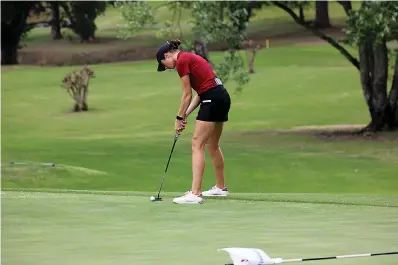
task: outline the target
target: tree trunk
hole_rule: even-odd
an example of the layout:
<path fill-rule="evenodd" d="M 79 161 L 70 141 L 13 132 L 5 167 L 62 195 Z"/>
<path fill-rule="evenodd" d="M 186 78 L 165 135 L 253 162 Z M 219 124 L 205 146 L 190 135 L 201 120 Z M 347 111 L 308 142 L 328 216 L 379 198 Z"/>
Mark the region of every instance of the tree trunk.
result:
<path fill-rule="evenodd" d="M 388 99 L 387 95 L 388 63 L 388 52 L 386 42 L 375 44 L 372 40 L 368 39 L 359 45 L 360 70 L 360 76 L 363 93 L 370 113 L 371 119 L 371 123 L 360 132 L 371 131 L 373 132 L 396 128 L 397 115 L 397 106 L 398 66 L 396 65 L 394 77 L 391 90 Z"/>
<path fill-rule="evenodd" d="M 51 23 L 51 29 L 52 39 L 55 40 L 62 39 L 61 29 L 60 22 L 60 17 L 59 2 L 55 1 L 54 1 L 52 2 L 51 3 L 52 16 Z"/>
<path fill-rule="evenodd" d="M 352 6 L 351 1 L 347 1 L 345 0 L 343 1 L 337 1 L 344 9 L 346 13 L 346 14 L 348 17 L 351 10 L 352 10 Z"/>
<path fill-rule="evenodd" d="M 206 60 L 209 64 L 213 66 L 212 62 L 210 61 L 208 49 L 205 42 L 201 40 L 195 40 L 194 43 L 194 50 L 195 54 L 199 55 L 200 56 Z"/>
<path fill-rule="evenodd" d="M 372 80 L 373 56 L 372 43 L 368 40 L 359 45 L 359 56 L 360 74 L 360 78 L 363 94 L 369 110 L 371 117 L 373 116 L 372 99 Z"/>
<path fill-rule="evenodd" d="M 320 0 L 316 1 L 316 7 L 315 26 L 318 28 L 327 28 L 331 27 L 330 22 L 328 11 L 328 1 L 318 1 Z"/>
<path fill-rule="evenodd" d="M 300 20 L 305 21 L 305 19 L 303 7 L 299 7 L 299 14 Z"/>
<path fill-rule="evenodd" d="M 2 43 L 1 52 L 1 64 L 4 65 L 11 65 L 18 64 L 18 43 L 15 42 L 11 40 L 6 40 L 5 44 L 4 42 Z"/>
<path fill-rule="evenodd" d="M 368 39 L 359 45 L 359 61 L 348 52 L 348 51 L 332 38 L 326 35 L 321 31 L 317 29 L 312 25 L 304 21 L 290 8 L 281 1 L 271 1 L 272 4 L 280 8 L 289 14 L 293 18 L 295 22 L 309 30 L 315 35 L 326 41 L 334 47 L 354 65 L 360 72 L 360 79 L 363 92 L 369 111 L 371 118 L 371 123 L 360 132 L 385 130 L 389 128 L 398 129 L 398 55 L 396 63 L 392 86 L 387 100 L 387 90 L 388 56 L 385 42 L 378 45 L 373 49 L 373 40 Z M 350 1 L 338 1 L 343 8 L 348 15 L 352 10 L 352 6 Z M 317 0 L 317 7 L 323 3 Z"/>
<path fill-rule="evenodd" d="M 373 84 L 372 103 L 374 110 L 374 114 L 371 122 L 376 130 L 382 130 L 386 123 L 386 119 L 385 115 L 388 102 L 387 97 L 387 88 L 388 66 L 388 58 L 386 42 L 382 42 L 384 43 L 376 44 L 374 48 L 374 67 Z"/>
<path fill-rule="evenodd" d="M 302 20 L 300 20 L 299 16 L 297 16 L 293 10 L 287 6 L 281 1 L 271 1 L 272 4 L 280 8 L 286 12 L 293 18 L 296 23 L 304 27 L 309 30 L 316 36 L 326 41 L 335 48 L 348 60 L 359 70 L 359 64 L 358 60 L 354 57 L 341 45 L 335 40 L 332 38 L 326 35 L 321 31 L 316 28 L 309 23 Z"/>
<path fill-rule="evenodd" d="M 245 22 L 246 21 L 248 24 L 249 22 L 249 21 L 253 14 L 253 9 L 250 7 L 249 7 L 245 10 L 247 10 L 247 14 Z"/>
<path fill-rule="evenodd" d="M 398 129 L 398 55 L 396 56 L 395 69 L 392 84 L 388 99 L 388 106 L 386 112 L 386 117 L 388 125 L 390 129 Z"/>

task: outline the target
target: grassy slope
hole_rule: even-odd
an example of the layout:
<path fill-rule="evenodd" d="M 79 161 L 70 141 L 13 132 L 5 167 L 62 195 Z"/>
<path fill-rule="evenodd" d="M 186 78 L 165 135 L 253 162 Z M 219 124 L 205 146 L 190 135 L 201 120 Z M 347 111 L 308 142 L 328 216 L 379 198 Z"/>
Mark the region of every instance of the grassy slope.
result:
<path fill-rule="evenodd" d="M 180 99 L 180 90 L 177 76 L 173 71 L 156 75 L 154 62 L 94 65 L 96 76 L 90 86 L 89 105 L 93 110 L 83 114 L 67 113 L 73 102 L 59 85 L 64 74 L 73 68 L 30 68 L 4 71 L 2 75 L 2 161 L 2 187 L 52 188 L 153 191 L 157 189 L 171 147 L 173 134 L 173 121 Z M 396 179 L 398 151 L 395 140 L 375 141 L 362 140 L 326 141 L 309 135 L 247 134 L 241 133 L 290 128 L 295 126 L 337 124 L 364 124 L 369 120 L 359 87 L 358 72 L 328 46 L 301 46 L 272 48 L 261 52 L 256 61 L 257 74 L 251 75 L 251 81 L 242 95 L 232 95 L 233 106 L 222 143 L 226 158 L 226 174 L 229 187 L 234 192 L 331 192 L 397 194 L 398 188 Z M 189 127 L 177 143 L 165 185 L 166 191 L 182 191 L 190 187 L 191 176 L 190 141 L 194 116 L 190 118 Z M 8 161 L 54 162 L 60 165 L 54 168 L 38 166 L 9 166 Z M 213 185 L 212 167 L 207 164 L 204 188 Z M 233 84 L 227 84 L 228 89 L 233 92 Z M 219 55 L 212 54 L 215 59 L 219 59 Z"/>

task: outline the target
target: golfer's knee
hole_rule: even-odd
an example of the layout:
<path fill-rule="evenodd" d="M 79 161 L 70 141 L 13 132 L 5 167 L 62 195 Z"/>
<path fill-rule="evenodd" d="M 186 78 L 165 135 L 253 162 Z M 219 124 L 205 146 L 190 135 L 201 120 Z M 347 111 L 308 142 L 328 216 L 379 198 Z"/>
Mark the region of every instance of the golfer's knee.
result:
<path fill-rule="evenodd" d="M 219 146 L 218 143 L 207 143 L 206 146 L 210 154 L 215 153 L 219 150 Z"/>
<path fill-rule="evenodd" d="M 192 150 L 195 151 L 199 150 L 203 150 L 205 145 L 205 142 L 197 136 L 193 136 L 192 139 Z"/>

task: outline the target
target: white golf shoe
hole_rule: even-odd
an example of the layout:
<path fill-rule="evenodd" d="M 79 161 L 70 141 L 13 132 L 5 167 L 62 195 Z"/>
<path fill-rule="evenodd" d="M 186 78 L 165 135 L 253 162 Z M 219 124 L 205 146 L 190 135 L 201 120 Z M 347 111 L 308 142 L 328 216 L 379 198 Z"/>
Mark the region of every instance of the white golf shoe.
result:
<path fill-rule="evenodd" d="M 191 190 L 190 190 L 186 192 L 185 193 L 183 196 L 177 197 L 173 199 L 173 203 L 180 204 L 199 204 L 203 202 L 203 197 L 202 199 L 201 195 L 197 195 L 193 194 Z"/>
<path fill-rule="evenodd" d="M 205 191 L 201 194 L 206 197 L 215 196 L 226 196 L 228 195 L 228 191 L 227 187 L 225 187 L 222 189 L 219 188 L 215 186 L 213 186 L 210 190 L 206 191 Z"/>

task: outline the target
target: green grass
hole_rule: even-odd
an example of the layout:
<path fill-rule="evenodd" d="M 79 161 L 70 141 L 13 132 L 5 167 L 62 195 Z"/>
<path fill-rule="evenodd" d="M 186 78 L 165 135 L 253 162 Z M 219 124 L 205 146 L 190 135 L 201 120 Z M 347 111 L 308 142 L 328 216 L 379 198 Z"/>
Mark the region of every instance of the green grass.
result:
<path fill-rule="evenodd" d="M 164 185 L 163 202 L 151 203 L 148 196 L 155 195 L 172 145 L 174 118 L 179 105 L 181 92 L 178 75 L 174 72 L 157 73 L 154 61 L 100 65 L 93 65 L 96 77 L 90 84 L 89 101 L 90 112 L 84 113 L 69 113 L 73 101 L 60 86 L 63 76 L 75 67 L 39 67 L 17 66 L 2 69 L 2 260 L 5 265 L 38 265 L 55 264 L 96 265 L 111 264 L 176 265 L 223 264 L 230 261 L 226 253 L 217 252 L 218 248 L 238 246 L 262 248 L 273 257 L 292 258 L 374 252 L 397 251 L 398 207 L 398 185 L 397 178 L 398 142 L 396 134 L 383 134 L 379 141 L 360 138 L 323 138 L 307 133 L 282 133 L 278 131 L 310 125 L 366 124 L 369 119 L 361 92 L 358 72 L 330 46 L 291 46 L 263 49 L 256 58 L 256 71 L 241 95 L 232 94 L 236 86 L 232 83 L 225 84 L 232 96 L 232 108 L 221 144 L 226 160 L 226 177 L 231 196 L 225 199 L 209 199 L 202 205 L 172 205 L 171 198 L 189 188 L 191 183 L 191 139 L 195 114 L 190 119 L 176 146 Z M 397 265 L 397 256 L 340 260 L 338 265 L 369 264 Z M 215 183 L 208 157 L 203 187 L 207 188 Z M 27 165 L 10 165 L 9 161 L 28 161 Z M 55 167 L 41 166 L 42 161 L 56 163 Z M 212 59 L 219 61 L 222 54 L 211 53 Z M 336 261 L 325 261 L 321 264 L 337 264 Z"/>
<path fill-rule="evenodd" d="M 224 247 L 254 247 L 263 249 L 272 257 L 295 258 L 373 252 L 397 251 L 398 239 L 395 232 L 398 228 L 398 203 L 396 199 L 388 199 L 395 207 L 341 205 L 329 204 L 316 204 L 317 200 L 312 198 L 309 203 L 273 202 L 267 201 L 268 195 L 256 195 L 264 201 L 228 200 L 208 200 L 205 204 L 192 206 L 183 205 L 177 206 L 167 202 L 150 203 L 148 196 L 115 194 L 111 195 L 71 193 L 48 193 L 2 192 L 3 211 L 2 226 L 2 261 L 4 265 L 35 265 L 70 264 L 81 265 L 132 264 L 151 265 L 155 264 L 176 265 L 224 264 L 231 261 L 226 253 L 216 251 Z M 397 256 L 337 260 L 338 265 L 369 264 L 393 265 L 397 263 Z M 318 264 L 336 264 L 337 261 L 322 261 Z M 368 197 L 358 196 L 358 201 L 366 201 Z M 323 198 L 334 197 L 322 195 Z"/>
<path fill-rule="evenodd" d="M 155 73 L 156 63 L 144 62 L 102 65 L 93 66 L 96 77 L 90 84 L 89 101 L 90 112 L 79 114 L 69 113 L 73 101 L 60 86 L 61 78 L 74 67 L 48 68 L 23 67 L 19 69 L 4 71 L 2 75 L 2 186 L 8 188 L 49 188 L 156 191 L 172 144 L 174 117 L 180 102 L 179 80 L 175 72 Z M 396 137 L 391 136 L 389 140 L 372 141 L 364 139 L 352 140 L 327 140 L 307 134 L 289 134 L 269 133 L 275 130 L 310 125 L 351 124 L 366 124 L 369 118 L 359 85 L 358 72 L 329 46 L 285 46 L 261 51 L 256 60 L 256 74 L 251 75 L 251 81 L 240 96 L 233 94 L 234 87 L 232 83 L 226 85 L 232 95 L 232 108 L 221 145 L 226 156 L 226 177 L 230 189 L 235 192 L 313 192 L 398 194 L 398 185 L 396 179 L 398 153 Z M 191 176 L 191 140 L 195 113 L 189 120 L 188 127 L 177 144 L 164 188 L 168 191 L 182 191 L 190 186 Z M 9 161 L 53 162 L 58 166 L 49 168 L 32 164 L 23 166 L 9 165 Z M 212 168 L 208 157 L 204 183 L 204 188 L 214 184 Z M 219 60 L 221 55 L 212 53 L 212 58 Z"/>

